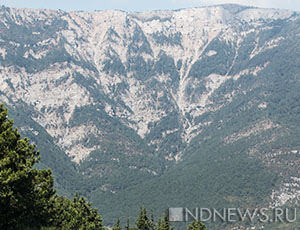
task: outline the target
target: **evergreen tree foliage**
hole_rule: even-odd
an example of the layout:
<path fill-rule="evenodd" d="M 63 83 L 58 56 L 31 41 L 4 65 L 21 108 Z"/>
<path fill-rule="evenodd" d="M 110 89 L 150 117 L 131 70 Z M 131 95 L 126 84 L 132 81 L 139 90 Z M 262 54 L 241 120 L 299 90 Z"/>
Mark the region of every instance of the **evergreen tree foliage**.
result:
<path fill-rule="evenodd" d="M 56 196 L 54 200 L 54 208 L 52 212 L 53 218 L 51 225 L 56 227 L 62 230 L 103 230 L 102 220 L 100 216 L 98 215 L 97 210 L 91 207 L 91 203 L 87 202 L 85 198 L 81 197 L 76 193 L 73 200 L 68 199 L 63 197 Z"/>
<path fill-rule="evenodd" d="M 147 216 L 147 212 L 145 208 L 143 207 L 141 207 L 140 210 L 140 212 L 138 217 L 136 221 L 136 228 L 139 230 L 152 230 L 154 229 L 154 225 L 152 221 Z"/>
<path fill-rule="evenodd" d="M 53 179 L 50 170 L 38 170 L 32 167 L 39 159 L 39 152 L 35 150 L 35 145 L 31 144 L 28 138 L 22 138 L 17 129 L 13 128 L 13 121 L 7 118 L 7 109 L 0 103 L 0 229 L 12 230 L 21 229 L 27 229 L 29 225 L 31 229 L 37 229 L 47 222 L 49 217 L 48 212 L 52 205 L 49 201 L 55 192 L 53 188 Z"/>
<path fill-rule="evenodd" d="M 87 202 L 86 199 L 76 194 L 73 200 L 55 195 L 55 191 L 53 188 L 53 179 L 51 170 L 39 170 L 33 167 L 39 160 L 39 152 L 35 150 L 35 145 L 31 144 L 28 138 L 22 138 L 17 129 L 13 129 L 13 121 L 7 118 L 8 113 L 4 105 L 0 104 L 0 229 L 11 230 L 30 230 L 42 229 L 79 230 L 103 230 L 102 220 L 95 209 L 91 208 L 91 203 Z M 122 228 L 115 228 L 118 230 Z"/>
<path fill-rule="evenodd" d="M 128 219 L 127 222 L 125 226 L 125 230 L 130 230 L 130 224 Z"/>
<path fill-rule="evenodd" d="M 155 227 L 154 215 L 153 210 L 151 210 L 150 219 L 149 226 L 150 224 L 150 229 L 153 229 L 154 230 L 156 226 Z"/>
<path fill-rule="evenodd" d="M 117 221 L 115 225 L 112 229 L 113 230 L 121 230 L 122 229 L 120 225 L 120 221 L 118 218 Z"/>
<path fill-rule="evenodd" d="M 171 225 L 168 218 L 168 214 L 169 213 L 165 212 L 164 217 L 158 220 L 157 226 L 156 230 L 172 230 L 174 229 Z"/>
<path fill-rule="evenodd" d="M 201 222 L 199 221 L 193 221 L 187 228 L 187 230 L 207 230 L 206 226 Z"/>

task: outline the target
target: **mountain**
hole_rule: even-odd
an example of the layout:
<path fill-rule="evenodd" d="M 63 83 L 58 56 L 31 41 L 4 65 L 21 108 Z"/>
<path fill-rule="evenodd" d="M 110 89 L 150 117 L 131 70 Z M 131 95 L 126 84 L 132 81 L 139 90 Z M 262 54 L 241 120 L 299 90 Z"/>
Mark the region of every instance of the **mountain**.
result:
<path fill-rule="evenodd" d="M 52 168 L 58 192 L 67 196 L 77 191 L 92 200 L 107 223 L 114 222 L 116 217 L 134 216 L 141 205 L 160 212 L 168 207 L 275 207 L 297 202 L 300 191 L 299 161 L 300 113 L 300 13 L 284 10 L 254 8 L 230 4 L 209 7 L 138 13 L 115 11 L 73 12 L 9 8 L 1 6 L 0 13 L 0 100 L 9 107 L 10 115 L 23 135 L 30 137 L 41 151 L 40 168 Z"/>

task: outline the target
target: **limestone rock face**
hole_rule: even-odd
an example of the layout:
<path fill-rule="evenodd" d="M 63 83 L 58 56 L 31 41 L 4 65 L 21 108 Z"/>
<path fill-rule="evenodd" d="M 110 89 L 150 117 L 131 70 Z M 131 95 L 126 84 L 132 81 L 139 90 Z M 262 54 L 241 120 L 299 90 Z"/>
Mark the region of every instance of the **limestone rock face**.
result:
<path fill-rule="evenodd" d="M 40 140 L 47 140 L 48 146 L 54 146 L 71 159 L 80 175 L 92 181 L 96 178 L 107 178 L 89 187 L 89 192 L 101 192 L 114 194 L 141 181 L 163 175 L 166 169 L 181 164 L 192 157 L 193 153 L 204 149 L 213 142 L 233 153 L 243 152 L 246 157 L 258 159 L 266 170 L 275 166 L 281 176 L 269 194 L 271 205 L 283 204 L 297 197 L 290 195 L 298 193 L 298 176 L 292 173 L 294 159 L 300 149 L 294 142 L 284 145 L 277 139 L 295 136 L 298 131 L 293 125 L 297 124 L 297 87 L 299 80 L 298 64 L 300 43 L 299 13 L 283 10 L 253 8 L 234 5 L 222 5 L 209 7 L 185 9 L 174 11 L 159 11 L 140 13 L 130 13 L 118 11 L 72 12 L 43 10 L 0 8 L 0 98 L 14 113 L 16 124 L 24 134 Z M 280 156 L 294 154 L 285 161 L 292 166 L 287 167 L 280 164 Z M 230 156 L 219 154 L 216 160 L 230 160 Z M 52 148 L 45 148 L 44 154 L 52 154 Z M 244 149 L 233 148 L 243 143 Z M 134 182 L 127 182 L 132 175 Z M 120 186 L 120 174 L 123 181 Z"/>

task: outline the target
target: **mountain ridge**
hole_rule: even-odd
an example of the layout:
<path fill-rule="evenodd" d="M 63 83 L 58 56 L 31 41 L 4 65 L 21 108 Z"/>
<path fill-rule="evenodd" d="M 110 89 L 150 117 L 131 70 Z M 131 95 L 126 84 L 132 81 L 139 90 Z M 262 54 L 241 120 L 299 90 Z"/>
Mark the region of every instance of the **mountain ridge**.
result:
<path fill-rule="evenodd" d="M 300 191 L 296 164 L 300 150 L 296 140 L 299 135 L 298 122 L 298 67 L 300 14 L 292 11 L 282 10 L 251 8 L 234 5 L 218 6 L 159 12 L 129 13 L 119 11 L 83 12 L 73 12 L 42 10 L 21 10 L 2 7 L 0 11 L 0 99 L 8 106 L 22 133 L 37 143 L 42 155 L 41 167 L 52 167 L 60 193 L 67 194 L 78 191 L 94 201 L 101 212 L 109 213 L 109 220 L 116 215 L 116 209 L 110 209 L 109 203 L 119 202 L 132 213 L 138 205 L 128 191 L 132 192 L 142 202 L 141 194 L 151 187 L 153 191 L 144 202 L 153 208 L 163 209 L 175 205 L 192 205 L 196 202 L 208 204 L 240 205 L 244 203 L 254 206 L 261 202 L 267 205 L 285 205 L 296 200 Z M 190 188 L 195 197 L 198 191 L 202 196 L 193 201 L 184 195 Z M 173 200 L 165 196 L 169 191 Z M 120 216 L 125 211 L 119 208 Z M 207 190 L 202 183 L 207 184 Z M 165 191 L 161 196 L 160 190 Z"/>
<path fill-rule="evenodd" d="M 298 12 L 297 10 L 293 10 L 277 8 L 269 7 L 260 7 L 248 5 L 239 4 L 235 3 L 224 3 L 222 4 L 217 4 L 204 6 L 186 7 L 175 9 L 163 9 L 144 11 L 129 11 L 117 9 L 110 9 L 100 10 L 96 9 L 92 11 L 76 10 L 66 10 L 58 9 L 38 8 L 30 8 L 24 7 L 26 8 L 18 7 L 13 7 L 2 5 L 1 6 L 1 7 L 19 10 L 43 11 L 61 12 L 65 12 L 69 13 L 73 12 L 74 13 L 91 13 L 96 12 L 115 11 L 119 11 L 125 13 L 134 13 L 132 14 L 138 13 L 136 14 L 145 13 L 158 12 L 167 11 L 165 12 L 172 11 L 170 12 L 175 11 L 173 12 L 184 10 L 192 9 L 211 8 L 218 7 L 222 7 L 231 11 L 236 12 L 241 10 L 238 9 L 259 9 L 268 10 L 287 11 Z"/>
<path fill-rule="evenodd" d="M 74 41 L 76 34 L 69 33 L 65 35 L 63 33 L 62 36 L 68 36 L 69 34 L 69 37 L 64 37 L 67 38 L 69 44 L 65 45 L 65 48 L 69 54 L 70 53 L 73 56 L 79 61 L 82 59 L 86 59 L 83 61 L 90 63 L 94 63 L 91 65 L 94 65 L 98 71 L 101 70 L 103 64 L 101 63 L 97 64 L 98 60 L 101 56 L 98 57 L 98 54 L 93 51 L 99 49 L 99 47 L 95 46 L 89 47 L 82 47 L 82 49 L 86 50 L 86 48 L 88 48 L 90 53 L 94 56 L 89 58 L 89 54 L 85 54 L 85 51 L 81 51 L 81 54 L 78 54 L 78 48 L 76 48 L 76 52 L 72 47 L 76 47 L 76 44 L 72 44 Z M 195 50 L 188 51 L 189 48 L 184 48 L 186 49 L 178 49 L 183 51 L 181 52 L 180 56 L 176 57 L 174 61 L 176 62 L 180 61 L 181 57 L 187 56 L 186 60 L 187 59 L 191 57 L 192 57 L 196 60 L 198 59 L 197 55 L 203 55 L 201 54 L 202 50 L 198 51 L 201 52 L 197 54 L 197 50 L 193 49 Z M 180 85 L 179 87 L 180 89 L 178 95 L 174 95 L 174 96 L 178 102 L 180 108 L 181 107 L 185 107 L 181 105 L 185 103 L 183 97 L 182 99 L 183 90 L 185 89 L 180 88 L 185 83 L 184 81 L 186 77 L 184 77 L 184 74 L 188 74 L 186 73 L 181 72 L 180 75 L 180 79 L 181 79 L 179 83 Z M 115 65 L 120 65 L 120 68 L 125 68 L 121 66 L 124 64 L 122 63 L 126 63 L 127 57 L 127 56 L 121 55 L 127 52 L 126 51 L 126 46 L 124 47 L 121 46 L 119 51 L 117 51 L 117 56 L 119 56 L 121 63 L 119 62 L 120 63 Z M 113 14 L 117 13 L 118 17 L 118 21 L 115 22 L 118 23 L 120 19 L 119 16 L 121 15 L 119 14 L 123 15 L 122 20 L 125 20 L 126 16 L 124 14 L 115 12 L 116 11 L 112 11 L 104 13 L 101 12 L 100 15 L 105 14 L 103 15 L 108 14 L 107 16 L 109 17 L 113 16 L 110 14 Z M 207 38 L 209 40 L 214 39 L 214 37 L 223 29 L 221 26 L 220 30 L 216 29 L 216 32 L 211 31 L 213 32 L 208 31 L 208 36 L 212 36 Z M 148 122 L 140 123 L 140 128 L 139 135 L 143 136 L 147 128 L 145 126 L 149 121 Z M 100 36 L 100 40 L 102 36 L 102 41 L 104 38 L 104 44 L 100 42 L 101 46 L 106 46 L 105 44 L 107 39 L 112 39 L 104 36 L 108 36 L 107 33 L 102 35 Z M 109 50 L 110 45 L 112 44 L 108 43 L 107 51 L 105 52 L 114 52 L 119 48 L 115 46 L 113 50 Z M 108 81 L 103 79 L 102 86 L 103 84 L 106 88 L 110 86 L 108 86 L 112 80 Z M 196 10 L 196 12 L 201 11 L 199 10 L 204 10 L 207 8 L 198 8 L 200 9 L 196 9 L 182 10 L 185 11 L 192 11 Z M 204 50 L 205 48 L 205 37 L 202 41 L 203 45 L 200 45 L 199 49 L 201 46 Z M 190 47 L 194 46 L 193 43 L 188 43 L 184 46 L 189 47 Z M 218 8 L 223 8 L 221 7 L 210 7 L 210 9 L 216 9 L 221 10 Z M 88 34 L 93 33 L 98 33 L 96 32 L 92 32 L 86 31 L 84 32 Z M 162 36 L 163 37 L 159 37 L 160 35 L 158 34 L 158 39 L 167 39 Z M 153 55 L 157 57 L 160 51 L 156 51 L 156 54 Z M 92 14 L 80 13 L 78 14 L 89 15 L 94 15 Z M 140 27 L 139 23 L 137 22 L 133 22 L 138 24 L 135 25 L 139 27 Z M 201 37 L 201 34 L 199 34 L 194 38 Z M 79 32 L 83 33 L 83 31 L 81 31 L 80 27 L 78 28 Z M 218 12 L 214 12 L 214 18 Z M 94 16 L 97 17 L 98 13 L 95 13 Z M 180 109 L 184 112 L 187 112 L 182 108 Z M 187 67 L 191 69 L 191 64 Z M 110 27 L 112 26 L 110 21 L 109 26 Z M 172 34 L 168 36 L 177 36 Z M 277 11 L 271 11 L 275 14 L 274 12 L 279 12 Z M 76 27 L 76 23 L 72 26 Z M 142 55 L 150 55 L 146 53 Z M 218 20 L 214 19 L 215 20 L 212 24 Z M 187 52 L 191 52 L 187 55 L 186 54 Z M 266 10 L 266 12 L 271 12 L 268 10 Z M 108 35 L 110 36 L 114 35 L 115 37 L 115 34 L 111 34 L 113 35 Z M 174 37 L 176 39 L 180 39 L 178 36 L 178 38 Z M 212 56 L 213 53 L 208 54 Z M 111 28 L 107 29 L 112 31 Z M 222 18 L 223 16 L 224 15 L 219 16 Z M 90 45 L 92 42 L 94 41 L 90 41 Z M 170 50 L 166 52 L 172 52 Z M 32 56 L 35 53 L 31 53 Z M 40 56 L 36 56 L 37 59 Z M 123 79 L 119 79 L 120 82 Z M 110 91 L 107 89 L 107 93 Z M 206 18 L 205 14 L 203 17 Z M 150 28 L 145 28 L 146 30 Z M 284 11 L 279 11 L 282 12 L 286 12 Z M 95 27 L 98 24 L 96 23 Z M 91 38 L 94 39 L 98 39 L 96 38 Z M 231 39 L 235 39 L 233 38 L 228 38 Z M 192 31 L 194 30 L 196 29 L 192 29 Z M 209 43 L 210 41 L 206 42 Z M 188 68 L 187 73 L 189 70 Z M 182 13 L 185 14 L 185 12 Z M 102 19 L 105 20 L 107 19 Z M 170 29 L 172 28 L 167 28 Z M 190 35 L 185 35 L 188 36 Z M 169 55 L 168 53 L 166 54 Z M 36 54 L 39 55 L 41 54 Z M 102 55 L 104 54 L 99 54 Z"/>

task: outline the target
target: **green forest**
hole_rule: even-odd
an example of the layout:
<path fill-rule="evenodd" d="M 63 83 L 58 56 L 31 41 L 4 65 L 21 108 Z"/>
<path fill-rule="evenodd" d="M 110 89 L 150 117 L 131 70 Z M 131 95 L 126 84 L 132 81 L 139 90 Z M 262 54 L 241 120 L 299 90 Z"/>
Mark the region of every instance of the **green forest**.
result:
<path fill-rule="evenodd" d="M 109 227 L 105 227 L 97 209 L 93 208 L 91 203 L 77 193 L 72 200 L 65 197 L 57 195 L 54 186 L 54 181 L 51 170 L 42 170 L 35 168 L 35 164 L 39 162 L 40 157 L 35 145 L 31 143 L 28 138 L 22 138 L 17 128 L 13 127 L 13 120 L 8 118 L 8 112 L 4 105 L 0 103 L 0 229 L 11 230 L 52 230 L 56 229 L 67 230 L 102 230 L 106 229 L 119 230 L 123 229 L 140 230 L 169 230 L 174 229 L 168 219 L 167 213 L 155 223 L 153 213 L 149 216 L 146 209 L 141 207 L 135 223 L 130 224 L 129 221 L 122 227 L 119 219 L 116 220 L 116 225 Z M 200 222 L 193 222 L 186 228 L 189 230 L 206 230 L 205 225 Z"/>

